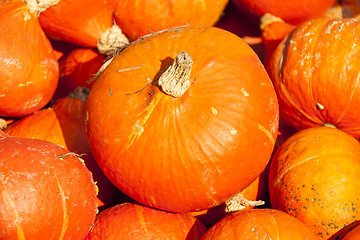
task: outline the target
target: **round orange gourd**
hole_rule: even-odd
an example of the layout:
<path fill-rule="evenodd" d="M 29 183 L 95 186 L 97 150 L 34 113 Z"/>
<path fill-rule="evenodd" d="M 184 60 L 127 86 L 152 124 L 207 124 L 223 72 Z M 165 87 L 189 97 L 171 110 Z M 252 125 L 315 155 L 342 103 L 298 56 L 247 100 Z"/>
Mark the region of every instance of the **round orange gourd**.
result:
<path fill-rule="evenodd" d="M 111 240 L 115 240 L 119 239 L 126 240 L 151 240 L 155 239 L 194 240 L 200 240 L 203 235 L 206 231 L 206 227 L 197 219 L 187 214 L 171 213 L 155 209 L 134 203 L 123 203 L 104 210 L 97 217 L 95 223 L 85 240 L 100 240 L 104 239 Z"/>
<path fill-rule="evenodd" d="M 268 70 L 278 96 L 281 114 L 283 118 L 297 128 L 302 129 L 329 123 L 346 132 L 356 137 L 360 137 L 360 113 L 357 109 L 360 104 L 360 94 L 359 62 L 360 50 L 354 46 L 359 45 L 360 23 L 355 19 L 325 18 L 309 20 L 300 25 L 287 37 L 283 41 L 275 51 L 270 61 Z"/>
<path fill-rule="evenodd" d="M 59 64 L 60 70 L 60 76 L 58 86 L 55 93 L 55 97 L 58 98 L 64 97 L 68 94 L 74 91 L 76 88 L 81 87 L 91 88 L 91 80 L 96 74 L 105 61 L 105 56 L 98 53 L 96 50 L 87 48 L 77 48 L 73 50 L 62 59 Z"/>
<path fill-rule="evenodd" d="M 232 0 L 239 9 L 244 12 L 252 16 L 254 19 L 259 20 L 264 14 L 269 13 L 284 20 L 286 23 L 297 25 L 304 21 L 314 18 L 322 16 L 330 7 L 336 3 L 336 0 L 319 0 L 315 1 L 311 0 L 281 1 L 267 0 Z"/>
<path fill-rule="evenodd" d="M 304 223 L 292 216 L 281 211 L 273 209 L 250 209 L 236 212 L 222 219 L 207 231 L 201 240 L 209 240 L 213 239 L 220 240 L 233 240 L 246 239 L 250 240 L 265 239 L 281 239 L 304 240 L 314 240 L 319 239 Z"/>
<path fill-rule="evenodd" d="M 218 20 L 229 0 L 203 0 L 181 1 L 176 1 L 172 0 L 168 1 L 156 0 L 141 0 L 139 1 L 123 0 L 118 2 L 114 14 L 115 21 L 126 36 L 133 40 L 150 33 L 174 27 L 189 25 L 196 25 L 208 27 L 213 26 Z"/>
<path fill-rule="evenodd" d="M 93 156 L 86 136 L 84 116 L 86 100 L 88 94 L 88 90 L 84 88 L 78 88 L 76 91 L 65 97 L 61 98 L 53 105 L 48 108 L 38 111 L 33 114 L 19 120 L 4 130 L 11 136 L 45 140 L 59 145 L 67 149 L 72 152 L 79 154 L 83 159 L 88 169 L 91 171 L 99 189 L 98 200 L 98 206 L 103 208 L 117 203 L 116 198 L 120 196 L 119 192 L 115 186 L 108 180 L 99 167 Z"/>
<path fill-rule="evenodd" d="M 358 181 L 360 170 L 360 145 L 358 141 L 348 134 L 335 128 L 325 127 L 316 127 L 303 130 L 296 133 L 286 140 L 279 148 L 271 162 L 269 177 L 269 186 L 271 205 L 272 207 L 286 212 L 298 218 L 311 228 L 323 239 L 341 239 L 350 230 L 355 226 L 359 224 L 360 214 L 358 210 L 360 206 L 360 190 Z"/>
<path fill-rule="evenodd" d="M 275 92 L 263 66 L 254 51 L 239 37 L 221 29 L 189 26 L 170 29 L 141 39 L 131 44 L 117 55 L 93 84 L 86 106 L 87 134 L 93 154 L 104 172 L 112 182 L 128 195 L 141 203 L 166 210 L 179 212 L 203 210 L 218 205 L 241 191 L 257 178 L 264 169 L 269 160 L 274 145 L 278 124 L 278 107 Z M 167 86 L 172 79 L 177 87 L 173 88 Z M 180 90 L 184 90 L 184 86 L 190 87 L 181 95 Z"/>
<path fill-rule="evenodd" d="M 12 137 L 0 131 L 0 171 L 1 175 L 0 182 L 0 233 L 1 239 L 84 239 L 94 222 L 97 210 L 96 195 L 96 188 L 90 172 L 79 158 L 67 150 L 55 144 L 41 140 Z"/>
<path fill-rule="evenodd" d="M 58 81 L 59 74 L 58 63 L 50 42 L 46 37 L 39 24 L 36 13 L 23 1 L 17 0 L 1 1 L 0 4 L 0 84 L 0 116 L 11 117 L 21 117 L 29 114 L 44 107 L 50 100 L 55 91 Z"/>

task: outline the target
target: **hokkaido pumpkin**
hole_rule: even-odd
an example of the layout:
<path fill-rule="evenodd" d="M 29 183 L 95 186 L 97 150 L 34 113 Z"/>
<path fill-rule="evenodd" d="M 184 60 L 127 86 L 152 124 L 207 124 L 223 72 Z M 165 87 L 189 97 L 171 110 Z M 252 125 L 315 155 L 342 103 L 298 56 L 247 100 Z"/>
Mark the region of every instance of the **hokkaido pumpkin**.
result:
<path fill-rule="evenodd" d="M 54 98 L 57 99 L 64 97 L 79 87 L 91 88 L 91 80 L 96 74 L 104 63 L 106 56 L 99 54 L 96 50 L 87 48 L 76 48 L 70 52 L 70 53 L 63 57 L 59 63 L 60 70 L 60 74 L 58 86 L 54 95 Z"/>
<path fill-rule="evenodd" d="M 360 103 L 360 84 L 358 60 L 360 54 L 359 49 L 355 47 L 359 43 L 360 27 L 360 22 L 353 19 L 341 18 L 319 18 L 305 22 L 299 26 L 287 37 L 279 45 L 270 61 L 268 70 L 277 93 L 282 117 L 298 129 L 317 126 L 327 123 L 331 124 L 355 137 L 360 137 L 360 113 L 357 109 Z"/>
<path fill-rule="evenodd" d="M 179 212 L 204 210 L 224 202 L 244 189 L 260 175 L 270 159 L 277 133 L 278 121 L 278 105 L 276 95 L 270 80 L 258 57 L 248 44 L 232 33 L 216 28 L 188 26 L 166 30 L 140 39 L 131 44 L 117 55 L 94 82 L 87 101 L 86 110 L 87 134 L 93 154 L 105 174 L 120 190 L 141 203 L 165 210 Z"/>
<path fill-rule="evenodd" d="M 144 0 L 135 1 L 129 0 L 120 0 L 117 5 L 114 12 L 114 17 L 116 22 L 125 35 L 132 40 L 135 40 L 140 37 L 154 32 L 174 27 L 188 25 L 196 25 L 208 27 L 213 26 L 218 20 L 229 0 L 202 0 L 182 1 Z"/>
<path fill-rule="evenodd" d="M 319 239 L 304 223 L 292 216 L 281 211 L 273 209 L 251 209 L 233 213 L 221 220 L 208 230 L 203 237 L 202 240 L 209 240 L 213 239 L 220 240 L 233 240 L 246 239 L 250 240 L 265 239 L 278 239 L 307 240 L 314 240 Z"/>
<path fill-rule="evenodd" d="M 263 14 L 269 13 L 284 20 L 286 22 L 290 24 L 296 25 L 310 19 L 322 16 L 328 9 L 336 3 L 336 0 L 315 0 L 317 1 L 309 0 L 283 1 L 264 0 L 232 0 L 239 9 L 250 16 L 255 20 L 258 21 Z"/>
<path fill-rule="evenodd" d="M 18 0 L 0 1 L 0 4 L 0 84 L 0 116 L 9 117 L 21 117 L 29 114 L 44 107 L 50 100 L 55 91 L 58 82 L 59 72 L 59 68 L 57 60 L 51 45 L 41 28 L 37 18 L 37 10 L 28 6 L 24 1 Z"/>
<path fill-rule="evenodd" d="M 269 188 L 271 204 L 272 208 L 281 210 L 296 217 L 307 225 L 318 235 L 324 239 L 341 239 L 350 230 L 355 226 L 360 224 L 360 213 L 358 210 L 360 206 L 360 201 L 359 197 L 360 193 L 359 181 L 360 165 L 360 145 L 358 141 L 347 133 L 332 127 L 314 127 L 297 132 L 285 141 L 279 148 L 271 162 L 269 177 Z"/>
<path fill-rule="evenodd" d="M 95 221 L 94 225 L 85 240 L 115 240 L 119 239 L 126 240 L 144 240 L 163 239 L 186 240 L 200 240 L 203 235 L 206 231 L 206 227 L 197 219 L 187 214 L 172 213 L 159 210 L 148 207 L 135 203 L 124 203 L 112 207 L 100 212 Z"/>
<path fill-rule="evenodd" d="M 39 19 L 41 26 L 48 37 L 52 39 L 66 41 L 85 47 L 103 49 L 104 53 L 115 50 L 120 47 L 128 43 L 127 38 L 123 35 L 121 31 L 113 22 L 113 14 L 117 1 L 118 0 L 79 0 L 75 1 L 69 0 L 61 0 L 59 2 L 40 14 Z"/>
<path fill-rule="evenodd" d="M 1 239 L 84 239 L 95 219 L 97 210 L 96 197 L 96 188 L 90 172 L 76 155 L 55 144 L 41 140 L 12 137 L 0 131 L 0 203 L 0 233 Z"/>
<path fill-rule="evenodd" d="M 98 200 L 98 206 L 103 208 L 113 205 L 119 201 L 117 198 L 121 196 L 120 191 L 108 180 L 99 167 L 91 152 L 85 130 L 84 112 L 86 100 L 89 90 L 85 88 L 79 88 L 67 96 L 58 100 L 54 105 L 36 112 L 17 121 L 9 127 L 5 129 L 6 133 L 11 136 L 28 138 L 45 140 L 59 145 L 67 149 L 72 152 L 79 154 L 85 162 L 86 167 L 91 171 L 99 189 Z"/>

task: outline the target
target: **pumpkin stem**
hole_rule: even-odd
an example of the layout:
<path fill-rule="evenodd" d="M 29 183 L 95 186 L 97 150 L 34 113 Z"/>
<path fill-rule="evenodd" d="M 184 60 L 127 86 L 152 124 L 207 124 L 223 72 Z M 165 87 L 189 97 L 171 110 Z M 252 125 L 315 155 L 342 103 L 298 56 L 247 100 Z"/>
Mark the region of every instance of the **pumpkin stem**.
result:
<path fill-rule="evenodd" d="M 7 124 L 5 120 L 5 119 L 0 118 L 0 130 L 4 130 L 7 126 Z"/>
<path fill-rule="evenodd" d="M 174 97 L 180 97 L 187 91 L 191 84 L 190 77 L 193 61 L 190 55 L 183 51 L 177 55 L 173 63 L 160 77 L 158 81 L 159 86 L 161 86 L 162 90 L 166 93 Z"/>
<path fill-rule="evenodd" d="M 39 16 L 41 12 L 45 11 L 46 9 L 58 3 L 61 0 L 23 0 L 27 3 L 29 10 L 30 8 L 30 12 L 36 14 L 37 18 Z"/>
<path fill-rule="evenodd" d="M 336 128 L 337 130 L 337 128 L 334 124 L 330 123 L 325 123 L 320 126 L 323 127 Z"/>
<path fill-rule="evenodd" d="M 263 30 L 270 24 L 274 22 L 285 22 L 280 18 L 275 16 L 269 13 L 265 13 L 260 19 L 260 26 L 259 26 L 261 30 Z"/>
<path fill-rule="evenodd" d="M 127 38 L 122 32 L 120 28 L 115 24 L 114 25 L 106 30 L 100 37 L 97 43 L 97 48 L 100 54 L 105 54 L 103 55 L 111 56 L 115 55 L 125 47 L 129 44 L 129 40 Z"/>
<path fill-rule="evenodd" d="M 86 102 L 88 96 L 90 92 L 91 91 L 87 88 L 83 87 L 79 87 L 77 88 L 72 92 L 68 94 L 68 97 L 74 99 L 79 99 L 83 101 L 84 102 Z"/>
<path fill-rule="evenodd" d="M 240 193 L 239 193 L 233 197 L 225 202 L 226 207 L 225 210 L 228 214 L 229 213 L 245 209 L 246 207 L 251 206 L 253 207 L 263 205 L 265 204 L 265 202 L 261 200 L 256 201 L 252 201 L 245 199 L 245 197 Z"/>

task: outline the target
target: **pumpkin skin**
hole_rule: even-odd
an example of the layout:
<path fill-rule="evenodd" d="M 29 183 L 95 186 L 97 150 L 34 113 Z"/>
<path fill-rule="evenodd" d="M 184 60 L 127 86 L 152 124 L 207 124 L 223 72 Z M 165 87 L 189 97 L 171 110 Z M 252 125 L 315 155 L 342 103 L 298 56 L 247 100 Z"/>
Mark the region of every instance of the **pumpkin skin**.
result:
<path fill-rule="evenodd" d="M 315 1 L 311 0 L 284 1 L 264 0 L 232 0 L 239 9 L 244 12 L 253 17 L 254 20 L 259 20 L 264 14 L 269 13 L 284 20 L 286 22 L 290 24 L 296 25 L 308 20 L 322 16 L 329 8 L 335 4 L 336 0 L 319 0 Z"/>
<path fill-rule="evenodd" d="M 40 14 L 39 19 L 41 26 L 48 37 L 52 39 L 66 41 L 85 47 L 92 48 L 97 48 L 97 42 L 101 35 L 104 32 L 113 25 L 113 13 L 117 0 L 80 0 L 76 1 L 66 0 L 61 0 L 56 4 Z"/>
<path fill-rule="evenodd" d="M 155 209 L 134 203 L 123 203 L 107 209 L 99 213 L 91 230 L 85 240 L 99 240 L 103 239 L 112 240 L 120 239 L 127 240 L 148 240 L 159 239 L 188 240 L 200 240 L 207 229 L 199 220 L 187 214 L 171 213 Z"/>
<path fill-rule="evenodd" d="M 141 0 L 139 1 L 123 0 L 118 2 L 114 12 L 114 17 L 116 22 L 124 34 L 132 40 L 135 40 L 140 37 L 154 32 L 174 27 L 189 25 L 195 25 L 207 27 L 213 26 L 218 20 L 229 0 L 203 0 L 181 1 L 167 0 L 169 1 L 155 0 Z"/>
<path fill-rule="evenodd" d="M 96 50 L 87 48 L 76 48 L 68 54 L 59 62 L 60 72 L 60 76 L 58 86 L 56 90 L 54 98 L 58 99 L 64 97 L 79 87 L 84 87 L 90 89 L 92 84 L 88 82 L 93 78 L 105 61 L 105 56 L 98 53 Z"/>
<path fill-rule="evenodd" d="M 99 167 L 93 156 L 86 136 L 84 116 L 85 110 L 86 99 L 89 90 L 79 87 L 76 91 L 63 98 L 59 99 L 56 103 L 48 108 L 41 110 L 19 120 L 4 130 L 6 133 L 11 136 L 35 139 L 39 139 L 51 142 L 59 145 L 75 153 L 80 154 L 84 161 L 87 168 L 91 171 L 99 189 L 98 200 L 98 207 L 105 208 L 113 205 L 117 202 L 117 198 L 121 196 L 120 191 L 108 180 Z"/>
<path fill-rule="evenodd" d="M 58 82 L 59 74 L 58 62 L 51 45 L 41 28 L 35 14 L 31 12 L 26 3 L 22 1 L 11 0 L 0 2 L 0 16 L 2 16 L 0 22 L 0 64 L 1 68 L 0 73 L 0 116 L 11 117 L 21 117 L 29 114 L 44 107 L 50 100 L 55 91 Z"/>
<path fill-rule="evenodd" d="M 251 209 L 233 213 L 221 220 L 208 230 L 203 237 L 202 240 L 206 240 L 215 239 L 220 240 L 224 239 L 228 240 L 247 239 L 251 240 L 262 239 L 277 239 L 310 240 L 319 239 L 304 223 L 292 216 L 281 211 L 273 209 Z"/>
<path fill-rule="evenodd" d="M 360 238 L 360 226 L 359 226 L 357 227 L 356 227 L 348 233 L 347 233 L 343 239 L 344 240 L 359 240 Z"/>
<path fill-rule="evenodd" d="M 63 148 L 55 144 L 41 140 L 12 137 L 0 131 L 0 171 L 1 175 L 0 196 L 0 239 L 84 239 L 95 219 L 97 210 L 96 197 L 96 188 L 90 172 L 83 164 L 82 160 Z"/>
<path fill-rule="evenodd" d="M 314 127 L 297 132 L 285 141 L 279 148 L 271 162 L 269 177 L 269 188 L 271 204 L 272 208 L 279 209 L 296 217 L 302 221 L 323 239 L 340 239 L 350 230 L 355 226 L 359 224 L 360 214 L 358 210 L 360 206 L 360 201 L 359 197 L 360 191 L 358 178 L 360 170 L 360 145 L 358 141 L 348 134 L 338 129 L 327 127 Z"/>
<path fill-rule="evenodd" d="M 320 18 L 311 20 L 300 25 L 286 38 L 279 45 L 270 61 L 268 70 L 278 96 L 281 116 L 298 129 L 302 129 L 321 125 L 325 123 L 329 123 L 357 138 L 360 137 L 359 121 L 360 114 L 357 110 L 360 101 L 359 82 L 360 84 L 358 62 L 358 49 L 353 47 L 359 43 L 360 23 L 353 19 Z"/>
<path fill-rule="evenodd" d="M 218 205 L 241 191 L 257 178 L 264 169 L 270 158 L 277 132 L 278 122 L 278 106 L 275 92 L 263 66 L 254 51 L 240 38 L 233 34 L 217 28 L 210 28 L 189 26 L 170 29 L 144 38 L 131 44 L 116 56 L 94 83 L 86 104 L 87 134 L 92 152 L 106 176 L 121 190 L 132 198 L 146 205 L 174 212 L 199 211 Z M 190 54 L 194 62 L 190 78 L 193 83 L 183 96 L 176 98 L 165 93 L 156 85 L 158 74 L 165 70 L 173 61 L 174 56 L 184 50 Z"/>

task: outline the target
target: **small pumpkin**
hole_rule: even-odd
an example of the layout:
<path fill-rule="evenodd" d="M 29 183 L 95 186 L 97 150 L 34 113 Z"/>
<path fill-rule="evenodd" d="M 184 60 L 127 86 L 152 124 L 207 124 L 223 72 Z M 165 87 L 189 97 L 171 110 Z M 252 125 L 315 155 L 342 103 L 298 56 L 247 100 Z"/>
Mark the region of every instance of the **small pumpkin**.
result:
<path fill-rule="evenodd" d="M 279 101 L 281 116 L 298 129 L 302 129 L 321 125 L 327 123 L 331 124 L 355 137 L 360 137 L 360 113 L 357 109 L 360 103 L 360 84 L 358 60 L 359 50 L 355 46 L 359 45 L 360 27 L 360 22 L 354 19 L 344 18 L 318 18 L 300 24 L 296 29 L 281 42 L 269 62 L 268 72 L 273 82 Z"/>
<path fill-rule="evenodd" d="M 80 158 L 56 144 L 41 140 L 11 137 L 0 130 L 0 235 L 2 239 L 84 239 L 89 231 L 97 213 L 96 188 L 91 173 L 85 166 Z"/>
<path fill-rule="evenodd" d="M 90 90 L 83 88 L 79 88 L 67 96 L 59 99 L 58 101 L 49 107 L 36 112 L 15 122 L 4 131 L 10 136 L 45 140 L 59 145 L 67 149 L 72 152 L 79 154 L 83 159 L 87 168 L 91 171 L 99 189 L 98 200 L 98 207 L 104 208 L 113 205 L 118 202 L 121 195 L 120 191 L 108 180 L 99 167 L 93 156 L 86 136 L 84 116 L 86 100 Z"/>
<path fill-rule="evenodd" d="M 284 20 L 286 22 L 293 25 L 297 25 L 305 21 L 309 20 L 313 18 L 321 17 L 328 9 L 336 3 L 336 0 L 318 0 L 316 1 L 310 0 L 282 1 L 266 0 L 232 0 L 239 9 L 250 16 L 257 22 L 264 14 L 269 13 Z"/>
<path fill-rule="evenodd" d="M 235 212 L 221 220 L 208 230 L 203 237 L 202 240 L 209 240 L 213 239 L 224 240 L 230 240 L 247 239 L 251 240 L 262 239 L 281 239 L 304 240 L 304 239 L 313 240 L 319 239 L 306 225 L 296 218 L 284 212 L 274 209 L 250 209 L 246 210 Z"/>
<path fill-rule="evenodd" d="M 163 239 L 186 240 L 200 240 L 203 235 L 206 231 L 206 227 L 197 219 L 187 214 L 172 213 L 159 210 L 144 206 L 137 203 L 124 203 L 109 208 L 99 213 L 91 230 L 85 240 L 103 240 L 101 239 L 114 240 L 118 239 L 127 240 L 141 239 L 144 240 Z"/>
<path fill-rule="evenodd" d="M 348 134 L 338 129 L 330 127 L 315 127 L 299 131 L 287 139 L 279 148 L 271 162 L 269 177 L 269 187 L 271 206 L 273 208 L 281 210 L 296 217 L 307 225 L 318 235 L 324 239 L 341 239 L 347 232 L 360 223 L 360 213 L 358 210 L 360 206 L 360 201 L 359 197 L 360 193 L 359 181 L 360 165 L 360 145 L 358 141 Z"/>
<path fill-rule="evenodd" d="M 207 27 L 213 26 L 218 20 L 229 0 L 203 0 L 181 1 L 144 0 L 133 1 L 131 0 L 120 0 L 117 5 L 114 12 L 114 18 L 117 24 L 126 36 L 133 40 L 148 34 L 158 31 L 174 27 L 189 25 L 197 25 Z"/>
<path fill-rule="evenodd" d="M 278 107 L 276 95 L 270 80 L 262 64 L 254 51 L 242 39 L 231 33 L 220 29 L 195 26 L 187 26 L 162 31 L 134 42 L 118 54 L 95 81 L 90 92 L 86 107 L 87 134 L 92 151 L 104 173 L 119 189 L 134 199 L 146 205 L 170 211 L 180 212 L 199 211 L 221 204 L 244 189 L 260 175 L 269 161 L 275 142 L 278 124 Z"/>
<path fill-rule="evenodd" d="M 59 74 L 59 68 L 57 60 L 51 45 L 40 26 L 37 17 L 38 9 L 20 0 L 0 1 L 0 67 L 0 116 L 7 117 L 22 117 L 27 115 L 42 108 L 49 102 L 55 91 L 58 82 Z"/>

